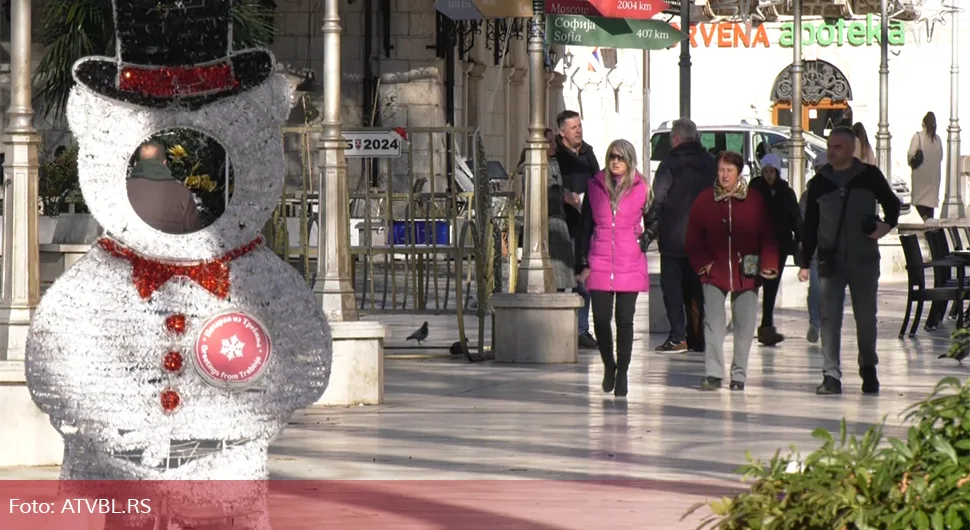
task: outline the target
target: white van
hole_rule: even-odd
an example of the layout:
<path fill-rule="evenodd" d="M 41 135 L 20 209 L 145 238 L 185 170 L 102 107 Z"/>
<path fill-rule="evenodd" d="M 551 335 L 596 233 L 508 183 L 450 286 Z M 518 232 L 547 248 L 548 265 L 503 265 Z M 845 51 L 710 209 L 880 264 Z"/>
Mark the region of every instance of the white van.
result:
<path fill-rule="evenodd" d="M 773 153 L 779 156 L 782 162 L 781 178 L 787 180 L 787 169 L 790 147 L 790 128 L 743 121 L 740 125 L 710 126 L 697 126 L 701 144 L 713 154 L 726 150 L 741 153 L 745 161 L 742 176 L 747 180 L 760 174 L 760 159 L 767 154 Z M 670 130 L 671 122 L 664 122 L 651 135 L 651 174 L 654 175 L 660 163 L 669 153 L 672 147 L 670 141 Z M 816 158 L 827 150 L 826 140 L 810 132 L 802 132 L 805 143 L 806 179 L 814 174 L 813 165 Z M 904 210 L 909 209 L 911 196 L 908 185 L 905 181 L 893 178 L 892 186 L 903 205 Z"/>

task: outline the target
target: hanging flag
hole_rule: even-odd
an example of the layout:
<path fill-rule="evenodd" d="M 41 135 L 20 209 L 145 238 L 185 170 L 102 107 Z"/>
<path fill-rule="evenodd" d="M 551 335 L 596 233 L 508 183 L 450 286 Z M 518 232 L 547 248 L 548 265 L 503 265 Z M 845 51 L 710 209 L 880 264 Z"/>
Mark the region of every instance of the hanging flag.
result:
<path fill-rule="evenodd" d="M 598 47 L 594 47 L 591 54 L 592 56 L 592 60 L 588 61 L 588 65 L 587 70 L 590 72 L 599 72 L 599 67 L 603 66 Z"/>

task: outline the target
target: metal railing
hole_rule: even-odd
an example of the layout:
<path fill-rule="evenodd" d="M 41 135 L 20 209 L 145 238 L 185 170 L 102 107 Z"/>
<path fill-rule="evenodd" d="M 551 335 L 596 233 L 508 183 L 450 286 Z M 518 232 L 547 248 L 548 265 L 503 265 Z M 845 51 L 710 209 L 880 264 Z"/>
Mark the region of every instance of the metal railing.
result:
<path fill-rule="evenodd" d="M 349 149 L 353 156 L 347 158 L 350 197 L 352 278 L 360 313 L 408 313 L 457 314 L 460 343 L 464 344 L 464 312 L 475 309 L 481 327 L 489 314 L 488 301 L 489 294 L 514 286 L 517 264 L 518 231 L 521 224 L 520 187 L 514 174 L 504 181 L 489 178 L 483 139 L 471 128 L 441 127 L 407 129 L 400 142 L 400 156 L 370 156 L 358 149 Z M 283 131 L 288 161 L 287 183 L 266 235 L 275 251 L 296 267 L 312 283 L 316 267 L 316 209 L 319 202 L 317 155 L 318 127 L 286 127 Z M 350 140 L 356 132 L 392 134 L 392 130 L 373 128 L 346 133 Z M 479 352 L 484 351 L 483 333 L 479 333 Z"/>

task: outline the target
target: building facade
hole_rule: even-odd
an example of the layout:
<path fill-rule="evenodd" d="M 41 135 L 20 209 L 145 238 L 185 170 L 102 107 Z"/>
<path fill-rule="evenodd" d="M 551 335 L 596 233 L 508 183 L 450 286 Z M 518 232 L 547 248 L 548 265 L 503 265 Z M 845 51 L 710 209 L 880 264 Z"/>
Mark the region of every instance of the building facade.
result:
<path fill-rule="evenodd" d="M 789 18 L 753 24 L 750 30 L 743 24 L 732 22 L 702 22 L 690 28 L 692 72 L 691 118 L 700 125 L 738 124 L 745 120 L 785 126 L 791 125 L 791 80 L 792 44 L 797 33 Z M 864 123 L 874 147 L 879 115 L 880 26 L 878 13 L 869 12 L 846 19 L 804 16 L 802 30 L 804 73 L 802 127 L 821 136 L 844 119 Z M 937 133 L 945 144 L 950 108 L 951 25 L 948 15 L 926 9 L 913 20 L 892 20 L 889 29 L 889 123 L 893 177 L 910 178 L 906 155 L 913 134 L 920 129 L 923 116 L 929 111 L 935 112 L 938 124 Z M 624 136 L 639 146 L 642 141 L 641 127 L 643 78 L 641 72 L 642 51 L 617 49 L 615 67 L 606 69 L 597 59 L 605 50 L 569 46 L 572 65 L 558 64 L 567 78 L 564 90 L 565 106 L 585 110 L 587 135 L 601 157 L 610 139 Z M 679 117 L 679 74 L 680 44 L 669 49 L 650 52 L 650 129 Z M 959 56 L 970 57 L 970 13 L 961 12 Z M 970 102 L 970 81 L 965 75 L 959 89 L 960 101 Z M 970 117 L 970 103 L 960 106 L 960 122 L 965 131 Z"/>

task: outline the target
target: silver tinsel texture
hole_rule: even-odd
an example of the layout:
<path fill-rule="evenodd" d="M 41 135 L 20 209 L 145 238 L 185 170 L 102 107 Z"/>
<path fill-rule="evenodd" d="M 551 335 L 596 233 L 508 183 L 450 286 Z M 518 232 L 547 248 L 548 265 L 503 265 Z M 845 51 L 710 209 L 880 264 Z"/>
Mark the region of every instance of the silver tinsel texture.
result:
<path fill-rule="evenodd" d="M 267 479 L 268 443 L 282 431 L 293 411 L 312 405 L 323 394 L 329 379 L 332 350 L 330 328 L 317 301 L 297 272 L 262 245 L 229 263 L 231 287 L 227 297 L 221 299 L 185 277 L 173 278 L 144 300 L 135 289 L 131 263 L 97 246 L 55 282 L 41 301 L 34 317 L 26 347 L 27 382 L 34 400 L 65 439 L 63 479 L 233 479 Z M 256 239 L 280 195 L 284 169 L 282 138 L 279 128 L 290 110 L 290 90 L 285 79 L 276 73 L 257 88 L 192 110 L 144 108 L 108 99 L 79 84 L 73 89 L 66 114 L 79 145 L 79 177 L 85 201 L 108 235 L 142 257 L 184 264 L 215 259 Z M 227 150 L 235 170 L 234 193 L 225 213 L 213 224 L 193 234 L 173 235 L 157 232 L 141 220 L 128 202 L 125 182 L 128 160 L 140 143 L 159 131 L 181 127 L 196 129 L 216 138 Z M 201 325 L 212 316 L 231 309 L 258 317 L 272 341 L 272 355 L 257 385 L 235 392 L 211 385 L 192 368 L 193 346 Z M 182 353 L 186 366 L 178 374 L 164 370 L 161 359 L 173 349 Z M 159 403 L 165 389 L 175 389 L 181 397 L 181 407 L 168 414 Z M 185 332 L 178 336 L 166 329 L 166 318 L 175 314 L 185 315 Z"/>

